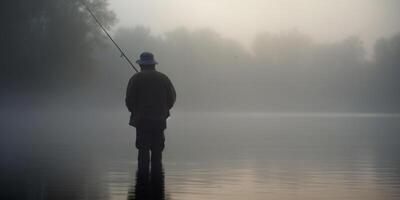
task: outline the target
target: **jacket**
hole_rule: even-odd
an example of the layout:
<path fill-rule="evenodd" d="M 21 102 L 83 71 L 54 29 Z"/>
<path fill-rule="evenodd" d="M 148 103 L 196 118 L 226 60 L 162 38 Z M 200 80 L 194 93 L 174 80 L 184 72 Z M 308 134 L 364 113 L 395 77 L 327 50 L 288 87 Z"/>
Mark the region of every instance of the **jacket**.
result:
<path fill-rule="evenodd" d="M 139 122 L 144 120 L 157 121 L 165 124 L 166 119 L 171 115 L 169 111 L 173 106 L 176 99 L 176 94 L 175 89 L 173 85 L 168 77 L 162 73 L 154 70 L 153 68 L 149 70 L 143 70 L 137 73 L 130 78 L 127 89 L 125 102 L 128 109 L 131 113 L 130 121 L 129 124 L 133 126 L 137 126 Z"/>

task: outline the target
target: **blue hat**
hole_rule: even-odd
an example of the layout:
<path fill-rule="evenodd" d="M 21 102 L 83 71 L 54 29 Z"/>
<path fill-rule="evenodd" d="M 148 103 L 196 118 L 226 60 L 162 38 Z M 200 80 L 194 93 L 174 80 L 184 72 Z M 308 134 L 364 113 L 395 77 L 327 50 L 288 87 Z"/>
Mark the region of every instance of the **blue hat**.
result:
<path fill-rule="evenodd" d="M 154 55 L 151 53 L 147 52 L 143 52 L 140 56 L 140 59 L 136 61 L 137 64 L 142 65 L 155 65 L 159 63 L 154 60 Z"/>

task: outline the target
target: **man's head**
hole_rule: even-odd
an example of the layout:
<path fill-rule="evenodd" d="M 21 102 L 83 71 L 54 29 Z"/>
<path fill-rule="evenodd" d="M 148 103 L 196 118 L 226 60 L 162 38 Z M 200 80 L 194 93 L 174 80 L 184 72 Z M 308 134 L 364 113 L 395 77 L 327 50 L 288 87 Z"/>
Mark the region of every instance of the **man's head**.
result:
<path fill-rule="evenodd" d="M 155 67 L 158 63 L 155 61 L 154 56 L 152 53 L 148 52 L 144 52 L 140 55 L 140 59 L 135 62 L 138 64 L 139 64 L 142 70 L 145 69 L 154 69 Z"/>

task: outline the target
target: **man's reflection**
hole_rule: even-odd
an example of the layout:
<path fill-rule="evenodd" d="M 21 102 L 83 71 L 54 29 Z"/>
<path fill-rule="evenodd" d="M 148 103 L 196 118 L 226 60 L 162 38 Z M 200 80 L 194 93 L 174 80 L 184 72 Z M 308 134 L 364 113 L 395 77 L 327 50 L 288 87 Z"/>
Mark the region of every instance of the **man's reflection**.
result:
<path fill-rule="evenodd" d="M 165 200 L 164 181 L 164 172 L 161 161 L 152 163 L 150 173 L 148 167 L 143 167 L 139 162 L 138 169 L 136 175 L 136 183 L 134 188 L 132 188 L 128 194 L 128 200 Z"/>

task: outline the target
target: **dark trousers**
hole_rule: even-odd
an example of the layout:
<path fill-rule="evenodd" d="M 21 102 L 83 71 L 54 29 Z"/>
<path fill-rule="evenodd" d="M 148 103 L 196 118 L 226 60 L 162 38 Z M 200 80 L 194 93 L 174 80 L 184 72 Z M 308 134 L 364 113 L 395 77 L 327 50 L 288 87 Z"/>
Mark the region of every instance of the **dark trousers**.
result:
<path fill-rule="evenodd" d="M 138 162 L 139 168 L 148 168 L 150 160 L 150 151 L 151 153 L 151 160 L 152 168 L 161 165 L 162 157 L 162 152 L 164 148 L 165 137 L 164 134 L 164 126 L 159 126 L 159 124 L 152 121 L 146 121 L 139 124 L 136 128 L 136 146 L 139 151 L 138 158 Z"/>

